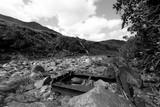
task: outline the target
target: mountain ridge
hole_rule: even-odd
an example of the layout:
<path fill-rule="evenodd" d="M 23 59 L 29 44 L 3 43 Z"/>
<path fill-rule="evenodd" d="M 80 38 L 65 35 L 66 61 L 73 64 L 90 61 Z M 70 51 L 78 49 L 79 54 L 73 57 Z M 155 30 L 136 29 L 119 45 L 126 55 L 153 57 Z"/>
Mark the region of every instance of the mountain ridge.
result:
<path fill-rule="evenodd" d="M 60 33 L 53 30 L 47 27 L 43 26 L 40 24 L 34 21 L 30 22 L 25 22 L 9 16 L 7 16 L 0 14 L 0 19 L 2 19 L 6 21 L 17 23 L 23 26 L 24 26 L 37 30 L 42 30 L 54 33 L 59 33 L 60 35 Z"/>

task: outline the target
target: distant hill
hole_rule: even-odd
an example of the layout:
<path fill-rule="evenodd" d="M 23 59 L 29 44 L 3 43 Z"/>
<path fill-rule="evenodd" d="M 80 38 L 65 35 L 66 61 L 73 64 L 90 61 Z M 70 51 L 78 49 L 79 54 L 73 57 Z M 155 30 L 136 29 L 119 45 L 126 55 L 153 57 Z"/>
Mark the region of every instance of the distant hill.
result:
<path fill-rule="evenodd" d="M 107 45 L 114 48 L 119 48 L 126 43 L 126 42 L 122 40 L 118 40 L 112 39 L 111 40 L 101 41 L 100 43 L 103 45 Z"/>
<path fill-rule="evenodd" d="M 50 57 L 54 56 L 58 57 L 65 56 L 82 55 L 87 54 L 86 49 L 89 53 L 91 55 L 117 54 L 118 49 L 122 44 L 123 46 L 123 42 L 117 40 L 97 42 L 89 41 L 82 39 L 71 37 L 64 36 L 59 33 L 49 29 L 35 22 L 23 22 L 19 20 L 7 16 L 1 15 L 0 16 L 0 59 L 2 59 L 1 57 L 5 55 L 20 54 L 22 54 L 26 56 L 34 58 L 35 57 Z"/>

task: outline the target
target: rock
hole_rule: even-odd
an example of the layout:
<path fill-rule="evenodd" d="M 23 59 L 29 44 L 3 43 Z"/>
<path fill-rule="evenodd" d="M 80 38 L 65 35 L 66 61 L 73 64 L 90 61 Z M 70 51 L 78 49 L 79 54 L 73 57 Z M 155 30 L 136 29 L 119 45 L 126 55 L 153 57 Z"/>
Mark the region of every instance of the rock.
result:
<path fill-rule="evenodd" d="M 24 95 L 17 95 L 16 97 L 15 95 L 15 100 L 19 102 L 27 102 L 27 100 Z"/>
<path fill-rule="evenodd" d="M 40 94 L 40 91 L 36 89 L 35 89 L 25 92 L 25 94 L 33 96 L 37 99 L 40 99 L 42 94 L 41 92 Z"/>
<path fill-rule="evenodd" d="M 100 86 L 104 87 L 108 87 L 109 85 L 109 83 L 107 83 L 102 80 L 97 80 L 99 81 L 94 82 L 94 86 L 97 87 L 102 87 Z"/>
<path fill-rule="evenodd" d="M 10 65 L 15 67 L 16 66 L 17 66 L 18 61 L 17 60 L 13 60 L 9 62 Z"/>
<path fill-rule="evenodd" d="M 106 71 L 104 70 L 107 69 L 105 66 L 99 66 L 97 67 L 96 67 L 94 71 L 98 73 L 102 73 Z"/>
<path fill-rule="evenodd" d="M 35 93 L 31 91 L 28 91 L 20 95 L 16 95 L 15 97 L 15 101 L 23 103 L 28 102 L 34 102 L 38 100 L 38 99 L 35 95 Z"/>
<path fill-rule="evenodd" d="M 7 75 L 7 71 L 1 70 L 0 71 L 0 77 L 3 77 Z"/>
<path fill-rule="evenodd" d="M 45 79 L 41 79 L 41 80 L 36 81 L 34 85 L 37 89 L 41 88 L 43 86 Z"/>
<path fill-rule="evenodd" d="M 3 102 L 4 96 L 0 95 L 0 104 L 4 103 Z"/>
<path fill-rule="evenodd" d="M 75 77 L 71 79 L 71 83 L 76 84 L 80 84 L 84 81 L 82 79 Z"/>
<path fill-rule="evenodd" d="M 42 78 L 42 75 L 37 73 L 32 72 L 29 77 L 33 80 L 38 80 Z"/>
<path fill-rule="evenodd" d="M 24 103 L 14 102 L 8 103 L 8 107 L 57 107 L 53 101 L 47 101 L 45 102 L 40 102 L 28 103 Z"/>
<path fill-rule="evenodd" d="M 65 97 L 61 99 L 61 105 L 62 107 L 66 107 L 66 106 L 71 98 L 70 96 L 65 96 Z"/>
<path fill-rule="evenodd" d="M 1 66 L 4 68 L 6 68 L 10 66 L 6 63 Z"/>
<path fill-rule="evenodd" d="M 28 65 L 29 64 L 28 61 L 23 61 L 22 64 L 24 65 Z"/>
<path fill-rule="evenodd" d="M 49 97 L 51 93 L 51 90 L 49 90 L 41 96 L 45 99 L 47 99 L 47 97 Z"/>
<path fill-rule="evenodd" d="M 37 73 L 45 73 L 45 69 L 40 65 L 35 65 L 37 66 L 33 67 L 32 72 Z"/>
<path fill-rule="evenodd" d="M 8 95 L 4 100 L 5 103 L 10 102 L 15 99 L 15 94 L 11 93 L 9 94 Z"/>
<path fill-rule="evenodd" d="M 23 103 L 15 102 L 9 102 L 7 105 L 7 107 L 27 107 L 27 104 Z"/>
<path fill-rule="evenodd" d="M 46 71 L 51 72 L 52 72 L 56 70 L 56 67 L 54 66 L 48 66 L 50 67 L 45 67 Z"/>
<path fill-rule="evenodd" d="M 108 65 L 107 69 L 104 70 L 103 75 L 104 76 L 110 78 L 115 78 L 115 72 L 113 67 L 109 66 Z"/>
<path fill-rule="evenodd" d="M 47 101 L 42 103 L 46 106 L 42 106 L 45 107 L 56 107 L 60 106 L 55 103 L 56 102 L 51 101 Z"/>
<path fill-rule="evenodd" d="M 10 78 L 14 78 L 21 77 L 22 76 L 21 72 L 17 72 L 13 73 L 10 77 Z"/>
<path fill-rule="evenodd" d="M 23 72 L 24 77 L 25 76 L 30 74 L 32 72 L 28 71 L 30 70 L 24 69 L 20 72 Z"/>
<path fill-rule="evenodd" d="M 26 91 L 34 89 L 34 85 L 35 84 L 31 83 L 29 84 L 25 87 L 25 89 Z"/>
<path fill-rule="evenodd" d="M 119 96 L 118 95 L 111 92 L 107 90 L 103 87 L 96 87 L 94 88 L 88 92 L 84 94 L 74 97 L 69 100 L 68 105 L 70 107 L 134 107 L 130 104 L 131 103 L 124 98 Z"/>
<path fill-rule="evenodd" d="M 93 83 L 94 85 L 94 81 L 92 80 L 90 80 L 88 81 L 87 82 L 85 85 L 86 86 L 94 86 Z"/>
<path fill-rule="evenodd" d="M 45 92 L 47 90 L 48 86 L 46 85 L 44 86 L 42 86 L 40 90 L 41 93 Z"/>

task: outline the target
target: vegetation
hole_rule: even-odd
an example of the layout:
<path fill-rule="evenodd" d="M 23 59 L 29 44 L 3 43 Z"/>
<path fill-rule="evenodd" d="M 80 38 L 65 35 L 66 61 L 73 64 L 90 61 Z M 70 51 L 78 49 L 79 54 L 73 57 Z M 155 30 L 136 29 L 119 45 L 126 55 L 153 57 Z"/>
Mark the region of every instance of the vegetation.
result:
<path fill-rule="evenodd" d="M 22 25 L 22 22 L 16 19 L 8 18 L 6 20 L 4 16 L 2 20 L 0 16 L 0 60 L 1 58 L 2 60 L 1 56 L 5 57 L 4 59 L 8 59 L 9 57 L 4 56 L 6 55 L 17 54 L 21 54 L 31 58 L 40 57 L 47 57 L 58 56 L 58 57 L 78 55 L 87 54 L 86 49 L 88 51 L 90 55 L 113 54 L 117 53 L 119 47 L 115 46 L 120 42 L 123 42 L 124 45 L 125 41 L 120 41 L 116 40 L 115 41 L 111 47 L 111 43 L 107 41 L 104 41 L 103 44 L 100 42 L 87 41 L 82 39 L 71 37 L 64 36 L 57 32 L 45 30 L 43 27 L 35 27 L 35 29 L 32 28 L 34 27 L 29 27 L 33 25 L 34 24 L 28 25 L 30 24 L 25 25 L 25 21 Z M 12 21 L 12 22 L 9 21 L 13 20 Z M 83 44 L 84 46 L 81 45 Z"/>
<path fill-rule="evenodd" d="M 135 33 L 134 42 L 135 43 L 134 48 L 138 48 L 133 51 L 129 53 L 131 54 L 135 53 L 133 54 L 141 53 L 141 55 L 133 55 L 136 57 L 144 61 L 142 61 L 143 68 L 151 69 L 149 68 L 151 68 L 158 73 L 158 66 L 160 65 L 159 61 L 160 63 L 159 57 L 160 59 L 160 0 L 117 0 L 116 4 L 114 4 L 113 8 L 120 14 L 123 21 L 122 28 L 123 28 L 128 25 L 131 26 L 127 29 L 132 33 Z"/>

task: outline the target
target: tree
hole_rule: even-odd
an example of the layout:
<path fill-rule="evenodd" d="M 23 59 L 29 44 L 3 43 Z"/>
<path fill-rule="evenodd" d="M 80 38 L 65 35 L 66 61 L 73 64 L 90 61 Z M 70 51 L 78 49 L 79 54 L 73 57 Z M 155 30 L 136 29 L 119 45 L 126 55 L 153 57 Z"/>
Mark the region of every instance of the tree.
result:
<path fill-rule="evenodd" d="M 142 49 L 143 56 L 144 64 L 143 62 L 144 67 L 152 67 L 156 69 L 157 69 L 160 61 L 159 59 L 160 57 L 160 0 L 117 0 L 117 1 L 113 6 L 114 9 L 116 9 L 117 13 L 121 15 L 121 19 L 123 20 L 122 27 L 123 28 L 128 25 L 130 25 L 131 26 L 127 29 L 132 33 L 135 33 L 136 44 L 138 44 Z"/>

